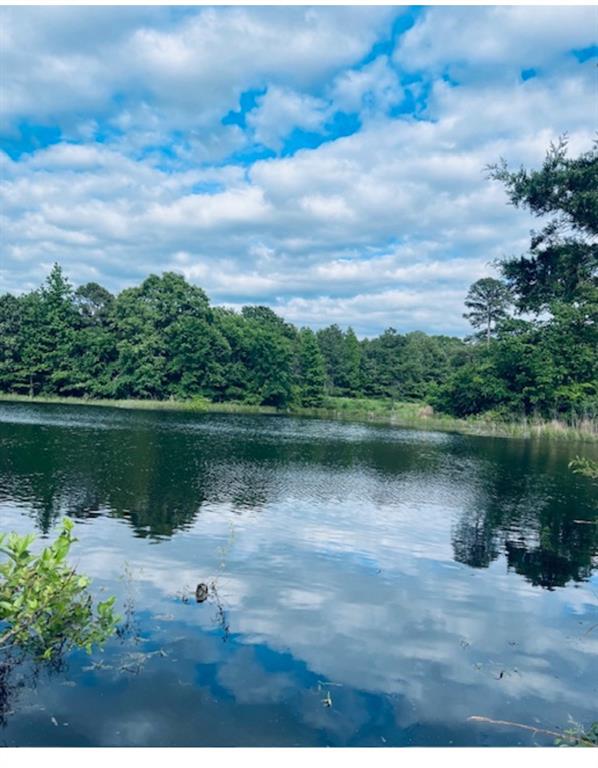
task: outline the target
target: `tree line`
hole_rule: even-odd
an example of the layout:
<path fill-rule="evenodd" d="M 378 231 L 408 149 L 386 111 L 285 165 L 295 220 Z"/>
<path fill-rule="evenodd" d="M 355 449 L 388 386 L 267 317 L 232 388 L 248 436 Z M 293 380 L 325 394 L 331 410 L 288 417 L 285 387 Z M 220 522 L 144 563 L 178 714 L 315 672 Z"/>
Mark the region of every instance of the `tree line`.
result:
<path fill-rule="evenodd" d="M 528 208 L 535 216 L 553 216 L 541 231 L 533 234 L 528 254 L 498 264 L 502 279 L 485 278 L 472 285 L 465 302 L 474 332 L 467 340 L 418 332 L 402 334 L 391 327 L 375 338 L 359 340 L 353 330 L 332 326 L 316 331 L 291 325 L 265 306 L 246 306 L 239 312 L 212 305 L 204 291 L 173 272 L 149 276 L 141 285 L 125 289 L 115 296 L 94 281 L 74 289 L 57 263 L 40 289 L 19 295 L 0 295 L 0 392 L 9 393 L 105 398 L 186 399 L 201 396 L 217 401 L 239 401 L 258 405 L 320 407 L 332 396 L 424 401 L 443 411 L 460 417 L 489 411 L 505 417 L 535 414 L 546 417 L 594 416 L 598 410 L 598 282 L 598 147 L 574 159 L 567 156 L 565 139 L 551 147 L 540 170 L 511 172 L 503 162 L 489 169 L 491 177 L 504 183 L 512 204 Z"/>
<path fill-rule="evenodd" d="M 264 306 L 246 306 L 239 312 L 211 305 L 204 291 L 173 272 L 149 276 L 140 286 L 124 289 L 116 297 L 95 282 L 74 289 L 56 264 L 40 289 L 16 297 L 8 293 L 0 298 L 0 388 L 3 392 L 100 398 L 188 398 L 203 396 L 218 401 L 234 401 L 285 408 L 292 404 L 309 407 L 322 406 L 327 395 L 354 397 L 361 396 L 424 400 L 454 366 L 456 356 L 467 349 L 460 339 L 415 333 L 402 335 L 390 328 L 377 339 L 359 341 L 352 329 L 342 330 L 335 324 L 316 333 L 308 328 L 298 329 Z"/>

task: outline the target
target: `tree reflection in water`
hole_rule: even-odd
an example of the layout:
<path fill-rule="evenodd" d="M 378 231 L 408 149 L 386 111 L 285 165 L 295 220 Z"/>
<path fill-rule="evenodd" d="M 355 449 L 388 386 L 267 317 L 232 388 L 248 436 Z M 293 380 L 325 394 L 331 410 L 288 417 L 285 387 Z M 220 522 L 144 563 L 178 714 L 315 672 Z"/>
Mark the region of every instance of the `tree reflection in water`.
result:
<path fill-rule="evenodd" d="M 227 416 L 192 418 L 174 413 L 131 412 L 70 406 L 26 407 L 14 405 L 15 409 L 57 421 L 49 426 L 38 423 L 2 423 L 3 449 L 0 453 L 0 500 L 20 498 L 42 532 L 47 533 L 62 514 L 84 520 L 104 515 L 126 519 L 138 538 L 163 539 L 190 528 L 205 507 L 223 504 L 236 513 L 258 512 L 286 497 L 288 480 L 314 469 L 333 477 L 366 471 L 379 477 L 381 488 L 409 477 L 424 489 L 439 478 L 450 485 L 472 487 L 472 499 L 464 504 L 451 533 L 454 559 L 475 568 L 485 568 L 503 555 L 509 567 L 533 584 L 550 589 L 590 578 L 598 549 L 598 526 L 580 523 L 594 518 L 592 480 L 572 473 L 566 466 L 577 450 L 557 443 L 444 436 L 440 441 L 389 440 L 392 430 L 366 428 L 357 440 L 323 426 L 321 436 L 315 421 L 294 427 L 292 419 Z M 332 481 L 317 491 L 324 498 L 339 492 Z M 306 439 L 309 429 L 316 430 L 317 439 Z"/>
<path fill-rule="evenodd" d="M 529 481 L 535 470 L 533 463 L 540 450 L 538 446 L 526 445 L 518 449 L 518 461 L 506 465 L 501 462 L 485 463 L 479 484 L 482 490 L 474 503 L 465 509 L 453 530 L 452 541 L 455 560 L 476 568 L 486 568 L 501 555 L 505 556 L 508 567 L 527 579 L 531 584 L 551 590 L 571 582 L 581 582 L 589 579 L 596 564 L 598 549 L 598 525 L 591 524 L 594 505 L 591 479 L 574 477 L 563 461 L 554 462 L 554 451 L 547 451 L 544 457 L 549 472 L 539 489 Z"/>

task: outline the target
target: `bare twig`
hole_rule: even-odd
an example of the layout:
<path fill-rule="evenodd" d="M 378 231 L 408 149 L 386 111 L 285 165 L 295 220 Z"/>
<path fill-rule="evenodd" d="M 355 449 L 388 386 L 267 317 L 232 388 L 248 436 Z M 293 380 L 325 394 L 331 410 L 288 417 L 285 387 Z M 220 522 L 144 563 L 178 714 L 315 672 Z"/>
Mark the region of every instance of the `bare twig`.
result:
<path fill-rule="evenodd" d="M 583 634 L 582 637 L 584 637 L 591 633 L 592 631 L 598 627 L 598 623 L 596 623 L 588 628 Z"/>
<path fill-rule="evenodd" d="M 575 736 L 564 733 L 514 722 L 501 720 L 494 720 L 490 718 L 481 716 L 471 716 L 467 719 L 470 721 L 482 722 L 494 725 L 501 725 L 509 727 L 514 727 L 534 733 L 539 733 L 552 736 L 561 739 L 565 739 L 571 741 L 580 742 L 587 746 L 596 747 L 597 745 L 580 735 Z"/>

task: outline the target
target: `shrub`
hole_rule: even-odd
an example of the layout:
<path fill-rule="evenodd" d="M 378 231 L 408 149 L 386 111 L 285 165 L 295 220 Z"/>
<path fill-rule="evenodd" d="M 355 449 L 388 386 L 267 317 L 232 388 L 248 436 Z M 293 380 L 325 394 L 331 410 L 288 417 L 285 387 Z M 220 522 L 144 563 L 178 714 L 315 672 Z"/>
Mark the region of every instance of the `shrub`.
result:
<path fill-rule="evenodd" d="M 89 590 L 90 580 L 86 576 L 80 575 L 66 562 L 71 545 L 77 540 L 72 536 L 73 522 L 65 518 L 62 530 L 54 542 L 37 554 L 31 553 L 30 548 L 35 539 L 34 535 L 0 534 L 0 553 L 6 556 L 5 562 L 0 563 L 0 650 L 17 649 L 32 654 L 38 659 L 51 660 L 70 648 L 83 648 L 90 652 L 93 646 L 103 643 L 114 631 L 119 618 L 113 613 L 114 596 L 94 606 Z"/>

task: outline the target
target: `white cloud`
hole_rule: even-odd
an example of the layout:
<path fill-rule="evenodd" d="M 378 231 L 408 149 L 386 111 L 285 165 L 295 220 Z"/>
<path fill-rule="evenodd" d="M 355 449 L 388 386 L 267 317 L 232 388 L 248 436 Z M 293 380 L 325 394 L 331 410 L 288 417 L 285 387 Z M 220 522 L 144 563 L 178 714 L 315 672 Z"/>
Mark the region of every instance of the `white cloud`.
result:
<path fill-rule="evenodd" d="M 571 49 L 581 49 L 595 44 L 598 21 L 598 9 L 590 6 L 545 7 L 529 6 L 512 6 L 480 7 L 465 6 L 461 7 L 435 7 L 426 9 L 424 16 L 400 39 L 394 57 L 406 70 L 425 69 L 441 71 L 452 65 L 459 65 L 459 74 L 466 78 L 477 79 L 481 73 L 484 78 L 500 79 L 516 70 L 524 68 L 543 67 L 566 56 Z"/>
<path fill-rule="evenodd" d="M 440 285 L 426 287 L 421 285 L 417 288 L 394 289 L 378 292 L 362 293 L 346 298 L 333 298 L 329 296 L 319 296 L 315 298 L 294 298 L 276 305 L 275 309 L 289 320 L 299 325 L 307 324 L 319 328 L 335 323 L 344 326 L 349 325 L 361 331 L 363 335 L 375 336 L 383 327 L 393 327 L 402 332 L 425 328 L 431 333 L 459 333 L 462 327 L 461 308 L 463 293 L 460 288 L 447 288 Z M 474 278 L 479 272 L 471 269 L 471 274 Z M 329 282 L 326 287 L 334 287 Z"/>
<path fill-rule="evenodd" d="M 470 282 L 491 271 L 491 261 L 526 250 L 532 219 L 509 206 L 502 186 L 485 178 L 484 167 L 504 155 L 511 164 L 538 165 L 549 142 L 567 129 L 573 152 L 590 148 L 593 128 L 594 62 L 578 63 L 565 52 L 588 42 L 588 9 L 576 9 L 557 32 L 560 9 L 431 9 L 399 40 L 393 62 L 381 54 L 362 67 L 359 63 L 388 27 L 389 9 L 195 9 L 178 14 L 168 9 L 129 9 L 114 35 L 106 31 L 123 9 L 1 9 L 7 42 L 2 55 L 12 76 L 5 117 L 10 122 L 23 114 L 32 122 L 52 115 L 72 139 L 21 156 L 16 162 L 0 152 L 0 289 L 21 291 L 37 286 L 51 261 L 59 260 L 76 283 L 93 276 L 115 291 L 154 272 L 175 268 L 201 284 L 216 303 L 268 303 L 297 324 L 350 323 L 367 335 L 388 327 L 466 333 L 462 302 Z M 278 150 L 295 128 L 318 132 L 336 110 L 359 110 L 363 126 L 355 133 L 285 157 L 224 164 L 225 157 L 256 142 Z M 390 118 L 387 111 L 416 86 L 399 86 L 399 70 L 406 68 L 431 70 L 416 88 L 429 94 L 416 113 Z M 248 87 L 264 91 L 246 116 L 247 128 L 219 122 Z M 435 75 L 466 52 L 473 62 L 460 86 Z M 525 83 L 512 73 L 534 61 L 547 71 Z M 79 70 L 71 89 L 57 80 L 57 71 Z M 491 61 L 493 76 L 479 77 L 472 70 Z M 536 29 L 539 39 L 528 39 L 528 29 Z M 78 92 L 92 80 L 87 96 Z M 44 70 L 46 57 L 56 63 Z"/>
<path fill-rule="evenodd" d="M 331 97 L 337 109 L 347 112 L 367 113 L 380 111 L 384 112 L 396 105 L 401 101 L 403 94 L 398 75 L 391 67 L 387 56 L 380 56 L 369 64 L 359 69 L 347 70 L 337 77 L 331 89 Z"/>
<path fill-rule="evenodd" d="M 149 224 L 150 226 L 183 228 L 193 231 L 218 228 L 224 226 L 231 227 L 238 223 L 248 223 L 254 225 L 268 213 L 268 208 L 261 190 L 254 187 L 236 188 L 212 195 L 193 194 L 184 196 L 169 204 L 157 204 L 149 208 L 144 215 L 142 225 Z"/>
<path fill-rule="evenodd" d="M 271 86 L 264 95 L 258 99 L 257 107 L 248 114 L 247 123 L 254 130 L 255 141 L 277 150 L 281 148 L 283 139 L 295 128 L 311 131 L 319 131 L 327 117 L 327 104 L 323 100 L 276 86 Z"/>
<path fill-rule="evenodd" d="M 3 30 L 2 65 L 6 79 L 0 113 L 6 125 L 23 118 L 41 121 L 56 119 L 67 125 L 80 121 L 80 114 L 111 115 L 132 128 L 131 119 L 138 110 L 113 102 L 114 92 L 121 93 L 136 107 L 150 97 L 154 108 L 161 112 L 163 127 L 191 129 L 216 125 L 226 112 L 237 107 L 239 96 L 248 88 L 262 87 L 267 83 L 304 88 L 317 85 L 367 52 L 394 11 L 384 8 L 203 8 L 182 14 L 169 9 L 80 8 L 76 10 L 50 7 L 42 9 L 2 8 L 0 15 Z M 146 131 L 145 119 L 134 126 L 137 131 Z"/>

